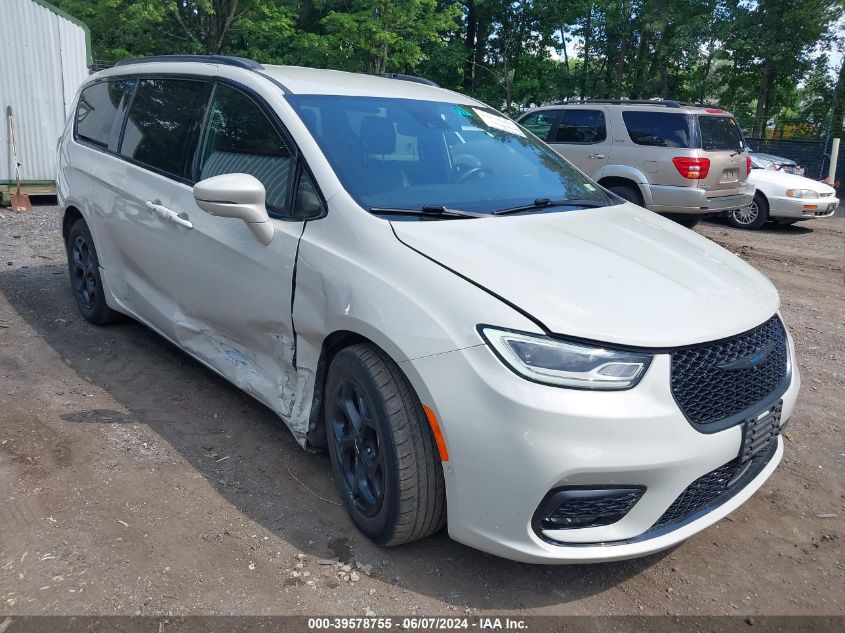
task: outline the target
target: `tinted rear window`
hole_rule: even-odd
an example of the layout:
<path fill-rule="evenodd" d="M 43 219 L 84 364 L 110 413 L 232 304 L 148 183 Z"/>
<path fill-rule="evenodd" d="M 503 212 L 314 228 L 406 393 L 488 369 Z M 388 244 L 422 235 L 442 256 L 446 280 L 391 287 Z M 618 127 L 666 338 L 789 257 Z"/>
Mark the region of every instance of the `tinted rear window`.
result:
<path fill-rule="evenodd" d="M 188 161 L 193 155 L 199 123 L 202 119 L 203 110 L 207 100 L 209 87 L 205 82 L 179 79 L 145 79 L 140 82 L 130 110 L 121 148 L 122 154 L 143 164 L 170 175 L 185 177 Z"/>
<path fill-rule="evenodd" d="M 707 151 L 722 150 L 741 151 L 745 149 L 744 139 L 734 117 L 724 116 L 713 116 L 699 115 L 698 119 L 701 137 L 702 148 Z"/>
<path fill-rule="evenodd" d="M 681 113 L 676 113 L 645 111 L 623 111 L 622 116 L 630 137 L 635 144 L 662 147 L 685 148 L 694 147 L 694 139 L 693 120 L 691 116 Z"/>
<path fill-rule="evenodd" d="M 603 142 L 606 138 L 606 126 L 603 112 L 599 110 L 575 109 L 564 110 L 554 141 L 565 143 L 581 143 L 586 144 Z"/>
<path fill-rule="evenodd" d="M 84 89 L 81 93 L 76 112 L 76 126 L 77 138 L 109 150 L 116 151 L 126 108 L 135 84 L 133 79 L 98 82 Z"/>

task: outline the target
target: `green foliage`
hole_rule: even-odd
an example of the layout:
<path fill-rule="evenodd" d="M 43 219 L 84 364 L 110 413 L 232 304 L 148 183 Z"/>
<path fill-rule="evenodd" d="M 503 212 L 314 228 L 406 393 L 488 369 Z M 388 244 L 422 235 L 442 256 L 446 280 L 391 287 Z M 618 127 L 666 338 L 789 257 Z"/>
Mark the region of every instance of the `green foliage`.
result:
<path fill-rule="evenodd" d="M 460 9 L 456 4 L 441 11 L 437 10 L 436 0 L 353 0 L 349 2 L 329 2 L 330 9 L 320 22 L 325 33 L 320 42 L 326 49 L 327 65 L 347 70 L 378 72 L 414 71 L 424 57 L 423 48 L 439 44 L 441 32 L 447 31 L 456 25 Z"/>
<path fill-rule="evenodd" d="M 159 0 L 52 0 L 53 4 L 84 22 L 90 29 L 95 56 L 99 59 L 110 62 L 133 56 L 175 52 L 183 49 L 181 43 L 169 37 L 160 30 L 167 13 L 165 3 Z"/>
<path fill-rule="evenodd" d="M 445 87 L 461 90 L 506 110 L 568 98 L 674 98 L 682 101 L 718 103 L 737 114 L 744 126 L 760 133 L 770 120 L 802 117 L 819 129 L 845 94 L 818 52 L 843 46 L 832 35 L 843 10 L 843 0 L 570 0 L 199 0 L 50 0 L 89 25 L 97 58 L 108 63 L 124 57 L 162 53 L 221 53 L 242 55 L 269 63 L 286 63 L 357 71 L 417 73 L 431 78 Z"/>

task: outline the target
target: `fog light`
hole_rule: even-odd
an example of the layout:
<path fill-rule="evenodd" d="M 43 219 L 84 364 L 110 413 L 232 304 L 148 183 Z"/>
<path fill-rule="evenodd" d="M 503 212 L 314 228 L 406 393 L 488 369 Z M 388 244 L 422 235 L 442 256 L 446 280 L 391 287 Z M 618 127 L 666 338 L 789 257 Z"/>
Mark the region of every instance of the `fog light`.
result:
<path fill-rule="evenodd" d="M 645 491 L 645 486 L 621 486 L 609 488 L 567 487 L 554 489 L 547 494 L 535 513 L 533 522 L 536 530 L 573 529 L 604 526 L 617 522 L 625 516 L 639 500 Z"/>

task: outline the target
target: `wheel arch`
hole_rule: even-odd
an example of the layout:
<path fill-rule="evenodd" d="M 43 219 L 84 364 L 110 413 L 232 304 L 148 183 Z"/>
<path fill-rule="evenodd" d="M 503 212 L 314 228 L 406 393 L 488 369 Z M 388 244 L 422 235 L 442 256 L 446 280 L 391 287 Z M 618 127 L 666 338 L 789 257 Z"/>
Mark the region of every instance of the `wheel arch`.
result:
<path fill-rule="evenodd" d="M 607 188 L 614 186 L 621 186 L 632 187 L 640 193 L 644 206 L 652 203 L 651 191 L 645 178 L 635 170 L 621 174 L 607 175 L 606 171 L 598 183 Z M 638 175 L 643 179 L 641 181 L 637 179 Z"/>
<path fill-rule="evenodd" d="M 313 393 L 306 436 L 307 444 L 310 448 L 321 449 L 326 448 L 327 442 L 323 413 L 325 384 L 329 367 L 333 358 L 342 350 L 356 344 L 368 344 L 378 349 L 399 366 L 399 362 L 382 346 L 370 338 L 356 331 L 346 329 L 333 331 L 325 337 L 322 343 L 315 371 Z"/>
<path fill-rule="evenodd" d="M 63 241 L 66 243 L 71 228 L 76 221 L 80 219 L 85 219 L 81 211 L 75 205 L 68 205 L 64 211 L 62 221 L 62 233 Z"/>

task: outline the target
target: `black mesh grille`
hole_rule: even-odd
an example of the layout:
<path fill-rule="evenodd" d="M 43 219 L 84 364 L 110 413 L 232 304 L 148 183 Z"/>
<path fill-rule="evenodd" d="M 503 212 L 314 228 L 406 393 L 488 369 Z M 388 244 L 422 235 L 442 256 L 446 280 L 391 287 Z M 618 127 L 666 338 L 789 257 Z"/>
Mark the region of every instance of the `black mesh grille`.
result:
<path fill-rule="evenodd" d="M 629 492 L 598 498 L 574 498 L 565 500 L 548 516 L 542 520 L 543 527 L 554 529 L 566 528 L 573 524 L 580 528 L 607 525 L 618 520 L 628 512 L 643 494 L 643 489 L 633 489 Z"/>
<path fill-rule="evenodd" d="M 769 410 L 767 415 L 757 418 L 750 418 L 744 422 L 744 435 L 742 448 L 739 456 L 730 462 L 700 477 L 686 488 L 649 531 L 654 530 L 683 521 L 702 509 L 719 504 L 732 496 L 733 491 L 740 490 L 763 469 L 772 457 L 777 447 L 776 439 L 780 429 L 780 416 L 782 403 L 778 403 Z"/>
<path fill-rule="evenodd" d="M 752 331 L 730 339 L 706 345 L 672 351 L 671 387 L 673 395 L 685 415 L 692 423 L 705 424 L 725 419 L 742 411 L 763 399 L 774 391 L 786 375 L 787 365 L 787 349 L 785 329 L 776 315 Z M 723 369 L 724 365 L 752 356 L 771 342 L 775 343 L 765 360 L 757 366 L 740 369 Z"/>

